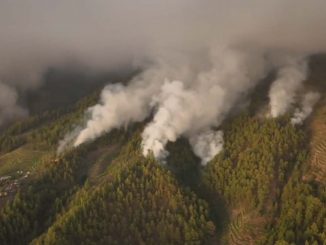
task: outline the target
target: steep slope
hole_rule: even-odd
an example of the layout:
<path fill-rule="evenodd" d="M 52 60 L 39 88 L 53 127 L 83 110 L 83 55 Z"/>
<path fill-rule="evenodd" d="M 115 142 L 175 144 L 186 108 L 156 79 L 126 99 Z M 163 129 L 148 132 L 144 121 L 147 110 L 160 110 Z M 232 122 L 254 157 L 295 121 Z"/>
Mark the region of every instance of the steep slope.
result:
<path fill-rule="evenodd" d="M 235 205 L 239 202 L 246 204 L 247 208 L 256 207 L 260 210 L 267 208 L 272 208 L 267 197 L 274 198 L 278 196 L 276 188 L 282 187 L 295 163 L 300 152 L 304 147 L 303 142 L 303 133 L 293 127 L 285 120 L 268 120 L 260 121 L 259 119 L 246 117 L 240 117 L 229 124 L 225 131 L 225 148 L 222 154 L 216 157 L 214 161 L 205 169 L 206 179 L 211 187 L 215 188 L 222 193 L 231 205 Z M 273 194 L 268 190 L 275 189 Z"/>
<path fill-rule="evenodd" d="M 311 166 L 310 172 L 316 180 L 326 185 L 326 102 L 324 99 L 320 104 L 315 113 L 314 117 L 312 118 L 311 125 L 312 136 L 311 139 L 311 158 L 310 162 Z"/>
<path fill-rule="evenodd" d="M 104 242 L 115 241 L 119 244 L 134 241 L 138 243 L 155 244 L 159 241 L 163 244 L 169 243 L 173 244 L 196 243 L 201 244 L 209 240 L 215 229 L 214 223 L 210 221 L 208 208 L 206 202 L 199 199 L 191 192 L 180 186 L 174 176 L 152 160 L 146 160 L 141 156 L 138 129 L 140 125 L 131 126 L 128 130 L 116 130 L 91 143 L 65 153 L 58 158 L 55 153 L 57 143 L 76 121 L 80 119 L 83 112 L 93 101 L 92 96 L 61 112 L 46 113 L 40 116 L 17 123 L 5 131 L 3 135 L 2 148 L 3 170 L 12 164 L 12 160 L 20 153 L 27 155 L 9 171 L 14 171 L 28 165 L 32 175 L 16 191 L 7 204 L 0 208 L 0 236 L 1 244 L 27 244 L 35 239 L 35 243 L 42 242 L 62 244 L 63 241 L 71 241 L 71 230 L 66 237 L 64 231 L 71 228 L 71 220 L 80 219 L 81 223 L 73 229 L 76 237 L 88 244 L 95 240 Z M 91 229 L 96 221 L 100 221 L 105 216 L 104 223 L 112 226 L 112 222 L 118 222 L 124 220 L 119 229 L 115 226 L 107 230 L 100 229 L 104 225 L 100 222 L 95 232 Z M 6 147 L 7 139 L 22 138 L 21 143 Z M 35 159 L 39 155 L 34 151 L 41 148 L 45 155 L 35 166 L 36 160 L 26 160 Z M 132 234 L 128 231 L 132 220 L 136 220 Z M 61 227 L 63 232 L 58 235 L 56 227 Z M 82 209 L 85 215 L 79 216 Z M 66 219 L 68 227 L 63 223 Z M 81 210 L 80 202 L 84 203 Z M 89 216 L 95 217 L 92 221 Z M 42 233 L 45 234 L 37 239 Z"/>
<path fill-rule="evenodd" d="M 89 95 L 78 102 L 64 108 L 43 112 L 16 123 L 0 133 L 0 177 L 13 177 L 0 182 L 0 193 L 10 187 L 12 191 L 8 196 L 0 196 L 0 244 L 209 244 L 314 245 L 323 244 L 326 239 L 325 165 L 326 147 L 326 102 L 321 100 L 316 111 L 304 125 L 294 126 L 290 123 L 290 114 L 275 120 L 257 116 L 257 108 L 268 99 L 266 94 L 260 93 L 267 88 L 261 87 L 257 93 L 259 97 L 247 111 L 228 119 L 221 128 L 224 132 L 225 143 L 223 151 L 204 167 L 200 166 L 200 160 L 195 156 L 187 139 L 181 138 L 166 146 L 169 153 L 166 165 L 160 164 L 150 157 L 144 158 L 141 153 L 140 135 L 146 123 L 133 124 L 124 129 L 116 129 L 96 140 L 66 151 L 58 156 L 56 152 L 59 140 L 76 125 L 82 123 L 85 109 L 97 102 L 98 92 Z M 315 74 L 324 74 L 317 61 L 314 80 L 307 83 L 307 89 L 316 88 L 324 95 L 323 79 L 316 79 Z"/>
<path fill-rule="evenodd" d="M 169 172 L 154 162 L 133 155 L 129 164 L 114 162 L 120 164 L 124 166 L 104 177 L 101 184 L 95 187 L 85 187 L 82 192 L 67 211 L 60 216 L 50 228 L 44 236 L 37 240 L 32 244 L 90 244 L 95 241 L 100 244 L 201 244 L 208 240 L 214 232 L 214 224 L 209 220 L 206 202 L 197 199 L 195 195 L 179 187 L 176 181 Z"/>

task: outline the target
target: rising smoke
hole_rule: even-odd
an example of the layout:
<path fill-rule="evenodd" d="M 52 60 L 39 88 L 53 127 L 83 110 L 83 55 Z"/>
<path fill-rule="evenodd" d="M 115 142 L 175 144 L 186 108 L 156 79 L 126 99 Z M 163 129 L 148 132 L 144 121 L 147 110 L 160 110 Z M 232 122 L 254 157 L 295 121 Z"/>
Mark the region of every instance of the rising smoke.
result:
<path fill-rule="evenodd" d="M 5 84 L 0 83 L 0 126 L 12 119 L 14 118 L 21 117 L 25 116 L 27 113 L 27 111 L 17 105 L 18 95 L 16 91 L 11 87 Z"/>
<path fill-rule="evenodd" d="M 293 125 L 302 124 L 307 117 L 311 114 L 315 105 L 319 100 L 321 96 L 320 95 L 319 93 L 315 92 L 307 92 L 304 96 L 302 101 L 301 104 L 301 108 L 297 108 L 294 113 L 293 117 L 291 118 L 291 122 Z"/>
<path fill-rule="evenodd" d="M 222 49 L 215 52 L 209 56 L 210 62 L 210 66 L 203 70 L 198 72 L 187 80 L 165 80 L 158 94 L 154 95 L 151 103 L 155 109 L 154 119 L 147 125 L 143 133 L 143 152 L 145 156 L 149 151 L 153 152 L 154 156 L 159 159 L 166 157 L 165 145 L 169 142 L 173 142 L 182 135 L 192 139 L 192 145 L 197 145 L 196 139 L 202 140 L 201 134 L 214 126 L 219 126 L 230 110 L 235 106 L 238 101 L 250 91 L 265 74 L 266 62 L 262 54 L 256 54 L 255 56 L 253 51 L 238 51 L 231 49 Z M 215 139 L 207 136 L 206 139 Z"/>
<path fill-rule="evenodd" d="M 208 130 L 204 132 L 203 132 L 192 137 L 189 140 L 194 152 L 197 156 L 201 158 L 202 162 L 201 161 L 202 165 L 206 165 L 209 161 L 213 159 L 216 155 L 222 151 L 224 142 L 223 135 L 223 131 L 218 131 Z"/>
<path fill-rule="evenodd" d="M 296 97 L 298 92 L 302 87 L 303 83 L 307 77 L 307 61 L 301 58 L 295 57 L 284 57 L 284 64 L 281 64 L 278 70 L 277 79 L 273 83 L 270 90 L 269 94 L 270 102 L 271 116 L 275 118 L 285 114 L 294 104 L 296 101 Z"/>
<path fill-rule="evenodd" d="M 90 1 L 62 0 L 55 1 L 45 0 L 5 0 L 0 2 L 0 79 L 3 85 L 11 89 L 14 98 L 8 105 L 0 98 L 0 108 L 4 108 L 8 111 L 22 111 L 18 104 L 17 91 L 37 88 L 42 81 L 42 75 L 47 68 L 53 66 L 63 66 L 67 60 L 75 60 L 96 71 L 109 70 L 122 65 L 131 64 L 144 71 L 125 85 L 108 85 L 103 91 L 99 104 L 89 109 L 86 114 L 84 123 L 60 143 L 60 151 L 70 145 L 76 146 L 93 139 L 117 127 L 123 127 L 132 122 L 141 121 L 153 114 L 153 120 L 147 124 L 143 133 L 143 149 L 145 156 L 150 150 L 158 158 L 166 157 L 165 144 L 182 136 L 189 138 L 196 154 L 206 163 L 219 150 L 222 143 L 221 134 L 214 131 L 234 108 L 250 94 L 251 90 L 270 72 L 276 70 L 277 77 L 270 90 L 270 101 L 271 115 L 275 117 L 283 114 L 294 105 L 299 90 L 307 75 L 307 58 L 310 54 L 326 51 L 326 29 L 324 28 L 326 3 L 324 0 L 279 0 L 269 1 L 251 0 L 247 1 L 227 0 L 210 1 L 184 0 L 141 0 L 136 2 L 129 0 Z M 1 120 L 8 113 L 0 113 Z"/>

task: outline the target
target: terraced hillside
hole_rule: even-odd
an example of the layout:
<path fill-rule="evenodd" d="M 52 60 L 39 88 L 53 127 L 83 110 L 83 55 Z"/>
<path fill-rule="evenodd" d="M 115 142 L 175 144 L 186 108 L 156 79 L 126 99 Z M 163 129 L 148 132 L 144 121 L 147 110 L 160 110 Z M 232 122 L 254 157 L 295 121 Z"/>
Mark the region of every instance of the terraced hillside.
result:
<path fill-rule="evenodd" d="M 311 173 L 317 181 L 326 184 L 326 102 L 324 99 L 321 106 L 317 110 L 315 115 L 311 123 L 312 134 L 311 145 Z"/>
<path fill-rule="evenodd" d="M 240 245 L 247 244 L 249 245 L 254 244 L 258 241 L 261 240 L 264 232 L 263 228 L 266 222 L 265 218 L 260 215 L 253 212 L 249 212 L 243 209 L 239 210 L 233 212 L 231 219 L 231 223 L 229 224 L 229 228 L 228 232 L 223 240 L 227 243 L 231 245 Z"/>

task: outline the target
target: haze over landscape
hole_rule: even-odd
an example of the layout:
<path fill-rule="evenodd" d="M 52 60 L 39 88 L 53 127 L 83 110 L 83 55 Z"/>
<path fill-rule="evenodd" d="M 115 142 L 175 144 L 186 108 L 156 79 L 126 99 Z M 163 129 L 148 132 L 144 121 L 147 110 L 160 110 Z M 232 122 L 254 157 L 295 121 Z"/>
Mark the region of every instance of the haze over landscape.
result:
<path fill-rule="evenodd" d="M 322 0 L 307 0 L 240 1 L 232 0 L 205 1 L 186 0 L 94 1 L 1 0 L 0 8 L 0 244 L 301 244 L 324 244 L 326 240 L 325 221 L 326 145 L 325 104 L 326 78 L 326 2 Z"/>

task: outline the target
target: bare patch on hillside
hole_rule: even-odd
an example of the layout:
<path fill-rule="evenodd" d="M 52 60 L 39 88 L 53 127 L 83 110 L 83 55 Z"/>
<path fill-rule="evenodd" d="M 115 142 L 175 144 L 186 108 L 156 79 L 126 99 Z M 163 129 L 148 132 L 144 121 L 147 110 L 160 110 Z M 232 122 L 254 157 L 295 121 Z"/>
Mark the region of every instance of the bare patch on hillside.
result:
<path fill-rule="evenodd" d="M 317 109 L 315 114 L 311 122 L 312 137 L 311 140 L 311 147 L 310 174 L 312 174 L 314 179 L 322 183 L 326 183 L 326 99 L 324 99 L 321 106 Z M 303 177 L 307 179 L 307 176 Z"/>

